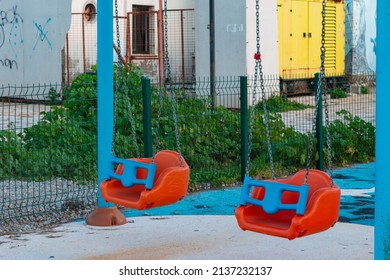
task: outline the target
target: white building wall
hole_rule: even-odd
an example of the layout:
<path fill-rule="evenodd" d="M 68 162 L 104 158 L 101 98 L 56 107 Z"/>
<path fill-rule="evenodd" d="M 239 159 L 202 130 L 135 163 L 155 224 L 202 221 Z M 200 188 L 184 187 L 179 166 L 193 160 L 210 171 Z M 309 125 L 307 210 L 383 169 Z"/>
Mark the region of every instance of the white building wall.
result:
<path fill-rule="evenodd" d="M 376 20 L 377 8 L 376 1 L 368 0 L 346 0 L 346 69 L 348 73 L 355 74 L 360 74 L 369 71 L 376 72 Z"/>
<path fill-rule="evenodd" d="M 260 48 L 262 55 L 262 62 L 264 75 L 269 76 L 279 76 L 278 31 L 277 0 L 268 0 L 266 1 L 260 1 Z M 251 0 L 246 0 L 247 17 L 246 24 L 247 28 L 246 32 L 247 44 L 247 75 L 251 77 L 254 73 L 255 64 L 254 55 L 256 51 L 256 10 L 255 1 Z"/>
<path fill-rule="evenodd" d="M 260 29 L 261 46 L 263 70 L 265 75 L 278 75 L 279 68 L 278 49 L 278 29 L 277 6 L 277 0 L 260 1 Z M 241 64 L 245 65 L 246 72 L 247 76 L 253 76 L 255 64 L 254 55 L 256 51 L 256 18 L 255 1 L 251 0 L 241 0 L 239 2 L 246 1 L 246 20 L 243 22 L 235 22 L 234 16 L 231 16 L 230 31 L 233 31 L 234 27 L 237 34 L 244 31 L 246 38 L 246 47 L 241 48 L 244 54 Z M 202 7 L 202 10 L 196 11 L 197 15 L 197 28 L 196 32 L 198 45 L 206 49 L 204 52 L 207 57 L 207 48 L 209 48 L 209 31 L 205 26 L 209 23 L 208 5 L 208 1 L 201 1 L 196 3 L 197 7 Z M 200 70 L 196 75 L 208 75 L 208 69 L 207 60 L 208 59 L 197 59 L 197 65 Z M 246 73 L 239 73 L 237 72 L 240 68 L 233 65 L 228 69 L 222 67 L 217 75 L 227 73 L 231 74 L 234 73 L 242 75 Z M 231 41 L 231 43 L 217 46 L 217 52 L 227 53 L 237 42 Z M 220 25 L 218 12 L 220 13 L 219 7 L 220 3 L 216 0 L 216 29 Z M 223 1 L 222 7 L 228 7 L 227 2 Z M 232 35 L 232 32 L 225 32 L 224 36 Z M 230 11 L 232 15 L 236 14 L 240 11 Z M 224 26 L 223 30 L 228 30 L 228 26 Z M 234 41 L 234 36 L 230 38 Z M 234 58 L 229 61 L 234 61 Z M 222 36 L 217 34 L 216 36 Z"/>
<path fill-rule="evenodd" d="M 70 44 L 68 51 L 68 60 L 69 64 L 67 69 L 70 73 L 69 81 L 71 81 L 79 74 L 91 70 L 91 66 L 97 64 L 97 24 L 96 19 L 92 21 L 83 21 L 81 14 L 85 12 L 85 7 L 89 4 L 93 4 L 96 8 L 98 0 L 72 0 L 72 11 L 73 15 L 72 20 L 72 25 L 68 35 Z M 159 0 L 118 0 L 118 13 L 119 17 L 126 17 L 128 12 L 133 12 L 133 5 L 141 5 L 153 7 L 153 10 L 158 10 Z M 122 57 L 125 57 L 126 53 L 126 37 L 125 20 L 121 19 L 120 22 L 120 44 Z M 134 60 L 133 64 L 146 68 L 152 69 L 151 72 L 157 72 L 158 68 L 158 64 L 157 61 L 152 61 Z M 116 29 L 116 23 L 114 20 L 113 41 L 117 46 Z M 118 61 L 118 57 L 113 48 L 114 61 Z M 84 34 L 81 32 L 84 24 Z M 157 32 L 154 39 L 157 40 Z M 114 15 L 115 13 L 115 6 L 114 7 Z M 115 3 L 113 0 L 113 6 Z"/>
<path fill-rule="evenodd" d="M 37 3 L 37 1 L 25 0 L 1 0 L 0 5 L 0 85 L 56 84 L 55 83 L 61 84 L 62 80 L 62 62 L 61 51 L 64 47 L 66 34 L 70 26 L 71 18 L 71 0 L 42 0 Z"/>
<path fill-rule="evenodd" d="M 195 7 L 195 1 L 205 1 L 203 0 L 168 0 L 168 9 L 194 9 Z"/>
<path fill-rule="evenodd" d="M 215 24 L 216 36 L 215 40 L 216 50 L 216 74 L 217 78 L 223 76 L 235 77 L 246 75 L 251 79 L 254 75 L 255 69 L 255 64 L 254 55 L 256 51 L 256 12 L 255 1 L 251 0 L 215 0 Z M 272 88 L 266 88 L 266 95 L 270 95 L 276 90 L 278 90 L 278 73 L 279 69 L 278 48 L 278 33 L 277 0 L 270 0 L 266 1 L 260 1 L 260 34 L 263 72 L 266 79 L 272 75 L 274 79 Z M 197 77 L 209 77 L 210 73 L 210 45 L 208 23 L 209 25 L 209 1 L 197 1 L 195 9 L 196 17 L 196 73 Z M 217 104 L 229 107 L 239 107 L 239 96 L 233 96 L 225 97 L 217 92 Z"/>

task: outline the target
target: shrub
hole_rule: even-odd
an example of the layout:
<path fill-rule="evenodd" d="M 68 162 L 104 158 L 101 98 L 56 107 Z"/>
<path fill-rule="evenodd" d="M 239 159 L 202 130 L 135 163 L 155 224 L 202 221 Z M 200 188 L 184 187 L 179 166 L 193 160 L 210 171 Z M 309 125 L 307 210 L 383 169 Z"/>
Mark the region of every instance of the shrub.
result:
<path fill-rule="evenodd" d="M 291 101 L 286 98 L 279 96 L 273 95 L 267 99 L 266 102 L 267 111 L 272 112 L 285 112 L 295 110 L 303 110 L 309 108 L 313 108 L 313 106 L 311 106 L 293 101 Z M 263 100 L 256 105 L 256 109 L 263 111 Z"/>
<path fill-rule="evenodd" d="M 344 166 L 352 163 L 373 161 L 375 154 L 375 127 L 371 124 L 355 116 L 352 116 L 350 112 L 343 110 L 337 113 L 337 114 L 343 118 L 333 121 L 329 127 L 332 140 L 332 146 L 334 163 L 340 166 Z"/>
<path fill-rule="evenodd" d="M 369 92 L 368 88 L 366 86 L 362 85 L 360 87 L 360 94 L 368 94 Z"/>
<path fill-rule="evenodd" d="M 332 90 L 331 89 L 330 94 L 331 98 L 334 99 L 346 98 L 347 96 L 347 94 L 344 89 L 340 88 L 336 88 Z"/>
<path fill-rule="evenodd" d="M 61 177 L 78 181 L 95 182 L 97 177 L 97 75 L 81 74 L 65 92 L 64 99 L 61 105 L 52 105 L 51 110 L 43 113 L 42 119 L 35 125 L 19 133 L 8 131 L 0 131 L 0 178 L 12 177 L 42 180 L 52 177 Z M 240 156 L 241 150 L 240 113 L 220 106 L 213 110 L 208 99 L 187 97 L 185 93 L 178 90 L 174 92 L 177 97 L 176 107 L 182 152 L 191 169 L 190 189 L 193 190 L 237 183 L 240 179 Z M 142 72 L 134 67 L 131 71 L 115 68 L 115 85 L 117 90 L 114 149 L 117 156 L 125 158 L 135 156 L 136 145 L 142 152 L 143 140 L 141 82 Z M 276 175 L 285 175 L 306 167 L 309 134 L 299 132 L 285 125 L 279 112 L 290 110 L 305 109 L 305 105 L 297 104 L 279 97 L 272 97 L 267 101 L 271 143 Z M 338 114 L 343 118 L 333 122 L 330 127 L 335 165 L 344 165 L 353 162 L 364 162 L 374 159 L 375 129 L 371 124 L 352 116 L 349 112 L 343 111 Z M 171 99 L 163 92 L 154 87 L 152 99 L 152 115 L 153 127 L 157 128 L 158 112 L 160 111 L 158 142 L 158 149 L 177 149 Z M 266 132 L 261 103 L 255 106 L 255 123 L 253 129 L 251 154 L 250 175 L 256 177 L 270 178 L 271 172 L 269 161 Z M 133 120 L 137 139 L 133 142 L 130 116 Z M 156 129 L 153 129 L 153 140 L 157 138 Z"/>

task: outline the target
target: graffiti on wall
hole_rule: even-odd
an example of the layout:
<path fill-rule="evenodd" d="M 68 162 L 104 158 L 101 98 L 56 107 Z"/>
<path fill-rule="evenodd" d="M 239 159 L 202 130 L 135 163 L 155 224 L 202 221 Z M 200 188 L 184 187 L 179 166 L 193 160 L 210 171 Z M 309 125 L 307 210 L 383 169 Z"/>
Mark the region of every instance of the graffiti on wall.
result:
<path fill-rule="evenodd" d="M 0 84 L 62 83 L 62 61 L 61 52 L 65 45 L 66 34 L 70 27 L 72 0 L 41 0 L 38 6 L 36 1 L 26 0 L 0 0 Z"/>
<path fill-rule="evenodd" d="M 48 18 L 46 22 L 42 27 L 42 25 L 37 23 L 34 20 L 34 26 L 35 26 L 37 30 L 36 35 L 36 41 L 33 50 L 35 50 L 40 42 L 42 43 L 46 43 L 48 47 L 52 50 L 52 44 L 48 36 L 48 32 L 47 29 L 49 24 L 52 20 L 52 18 Z"/>
<path fill-rule="evenodd" d="M 346 51 L 347 71 L 357 73 L 371 71 L 376 71 L 376 3 L 369 0 L 346 0 Z"/>
<path fill-rule="evenodd" d="M 22 16 L 18 13 L 18 5 L 14 5 L 8 9 L 0 9 L 0 51 L 7 42 L 12 50 L 15 57 L 10 57 L 10 55 L 0 58 L 0 68 L 11 70 L 18 70 L 18 63 L 16 59 L 23 43 L 23 38 L 21 25 L 23 24 L 23 20 Z"/>

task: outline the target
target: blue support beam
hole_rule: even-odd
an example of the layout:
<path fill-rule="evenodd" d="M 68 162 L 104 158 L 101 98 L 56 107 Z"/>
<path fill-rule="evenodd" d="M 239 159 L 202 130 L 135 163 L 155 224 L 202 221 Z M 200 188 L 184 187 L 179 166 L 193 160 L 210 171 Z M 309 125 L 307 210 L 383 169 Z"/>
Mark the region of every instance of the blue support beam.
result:
<path fill-rule="evenodd" d="M 376 119 L 376 178 L 375 201 L 375 236 L 374 255 L 377 260 L 390 260 L 390 180 L 389 176 L 390 142 L 390 129 L 389 125 L 390 113 L 390 83 L 388 82 L 390 75 L 390 31 L 389 27 L 390 21 L 390 0 L 377 0 L 377 93 L 377 97 L 376 108 L 377 112 Z"/>
<path fill-rule="evenodd" d="M 97 23 L 98 29 L 97 34 L 98 52 L 97 56 L 98 76 L 98 183 L 100 187 L 100 183 L 108 178 L 113 134 L 114 106 L 113 102 L 114 98 L 113 87 L 113 7 L 113 0 L 103 0 L 98 2 L 98 19 Z M 100 188 L 98 188 L 98 208 L 105 208 L 112 207 L 113 204 L 105 202 L 101 195 Z"/>

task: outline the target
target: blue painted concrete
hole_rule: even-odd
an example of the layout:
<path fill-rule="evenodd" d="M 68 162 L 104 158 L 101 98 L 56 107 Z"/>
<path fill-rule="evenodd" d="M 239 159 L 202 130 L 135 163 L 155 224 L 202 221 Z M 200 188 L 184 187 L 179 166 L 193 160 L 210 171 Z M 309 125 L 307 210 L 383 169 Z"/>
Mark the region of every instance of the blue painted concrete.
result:
<path fill-rule="evenodd" d="M 390 259 L 390 203 L 390 183 L 388 178 L 389 174 L 390 140 L 389 120 L 390 114 L 389 108 L 390 100 L 390 95 L 389 71 L 390 55 L 389 51 L 390 45 L 390 31 L 389 27 L 390 19 L 390 0 L 377 0 L 377 63 L 376 86 L 377 95 L 376 110 L 376 161 L 377 165 L 376 176 L 376 188 L 375 211 L 376 215 L 375 224 L 375 259 Z"/>
<path fill-rule="evenodd" d="M 338 186 L 342 189 L 342 196 L 339 221 L 374 226 L 374 196 L 373 189 L 375 186 L 375 164 L 373 163 L 355 165 L 345 169 L 335 170 L 334 175 L 334 180 Z M 131 217 L 149 215 L 155 216 L 176 215 L 233 215 L 235 209 L 239 203 L 240 195 L 240 186 L 228 189 L 207 191 L 188 195 L 185 199 L 173 205 L 143 211 L 131 210 L 123 211 L 127 217 Z"/>
<path fill-rule="evenodd" d="M 97 33 L 98 47 L 98 73 L 97 71 L 98 79 L 98 186 L 103 181 L 109 178 L 108 176 L 110 167 L 111 151 L 113 132 L 114 109 L 113 100 L 113 36 L 113 22 L 112 18 L 113 12 L 113 1 L 100 1 L 98 7 L 99 20 L 97 21 L 98 27 Z M 113 206 L 113 204 L 105 202 L 101 195 L 100 188 L 98 188 L 98 207 L 103 208 L 108 208 Z"/>

